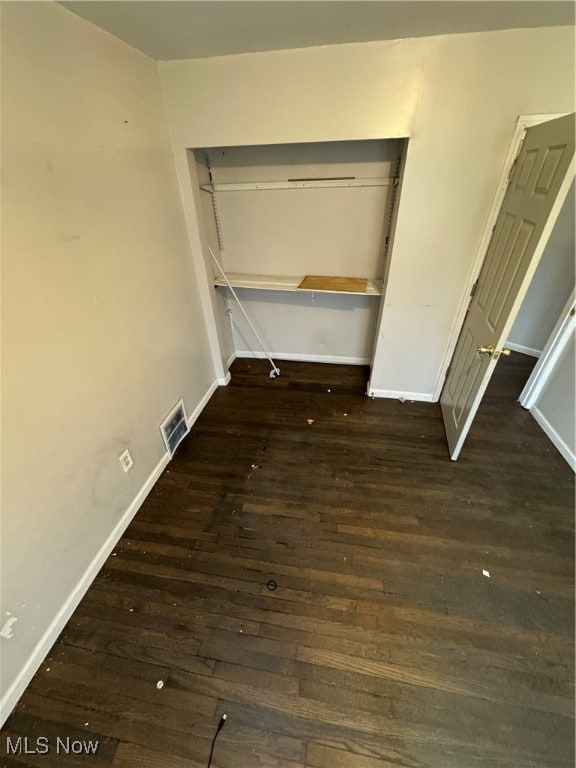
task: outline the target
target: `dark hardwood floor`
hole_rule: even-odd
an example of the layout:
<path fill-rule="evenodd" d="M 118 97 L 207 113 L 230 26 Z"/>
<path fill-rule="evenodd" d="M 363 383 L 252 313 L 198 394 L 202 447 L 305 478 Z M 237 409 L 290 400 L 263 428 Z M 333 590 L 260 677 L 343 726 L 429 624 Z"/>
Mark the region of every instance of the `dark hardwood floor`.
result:
<path fill-rule="evenodd" d="M 213 765 L 222 768 L 572 768 L 574 764 L 574 475 L 531 417 L 516 402 L 532 361 L 517 355 L 500 363 L 459 463 L 449 461 L 437 404 L 374 400 L 365 397 L 366 371 L 361 368 L 281 363 L 282 377 L 271 381 L 264 361 L 235 361 L 231 386 L 218 390 L 84 598 L 2 731 L 1 766 L 113 766 L 117 768 L 205 768 L 221 713 L 228 719 L 216 742 Z M 6 755 L 6 737 L 51 738 L 100 741 L 96 756 Z"/>

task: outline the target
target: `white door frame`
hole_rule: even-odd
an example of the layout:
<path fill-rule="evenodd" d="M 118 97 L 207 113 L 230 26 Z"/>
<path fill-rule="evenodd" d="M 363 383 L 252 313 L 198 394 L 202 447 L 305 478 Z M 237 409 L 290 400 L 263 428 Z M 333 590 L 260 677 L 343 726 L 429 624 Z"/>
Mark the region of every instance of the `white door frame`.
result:
<path fill-rule="evenodd" d="M 509 147 L 506 154 L 503 167 L 479 245 L 471 273 L 465 288 L 449 339 L 444 358 L 435 387 L 432 401 L 438 401 L 445 383 L 448 368 L 452 359 L 468 308 L 473 287 L 480 273 L 484 260 L 508 185 L 509 179 L 516 159 L 519 153 L 527 128 L 562 117 L 571 113 L 563 112 L 557 113 L 519 116 Z"/>
<path fill-rule="evenodd" d="M 574 289 L 557 322 L 536 365 L 533 370 L 519 398 L 520 404 L 527 409 L 531 409 L 540 394 L 571 335 L 576 324 L 576 289 Z"/>

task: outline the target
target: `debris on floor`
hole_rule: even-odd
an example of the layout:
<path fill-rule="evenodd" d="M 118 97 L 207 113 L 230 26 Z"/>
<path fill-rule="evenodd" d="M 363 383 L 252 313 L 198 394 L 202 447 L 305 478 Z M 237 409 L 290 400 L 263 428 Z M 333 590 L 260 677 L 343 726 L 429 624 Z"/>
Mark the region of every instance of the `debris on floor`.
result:
<path fill-rule="evenodd" d="M 164 686 L 164 682 L 163 680 L 159 680 L 156 685 L 156 686 L 158 689 L 162 689 Z"/>
<path fill-rule="evenodd" d="M 307 423 L 308 425 L 312 425 L 314 423 L 314 419 L 307 419 Z"/>
<path fill-rule="evenodd" d="M 483 570 L 482 572 L 484 577 L 490 578 L 490 572 L 488 570 L 484 569 Z"/>

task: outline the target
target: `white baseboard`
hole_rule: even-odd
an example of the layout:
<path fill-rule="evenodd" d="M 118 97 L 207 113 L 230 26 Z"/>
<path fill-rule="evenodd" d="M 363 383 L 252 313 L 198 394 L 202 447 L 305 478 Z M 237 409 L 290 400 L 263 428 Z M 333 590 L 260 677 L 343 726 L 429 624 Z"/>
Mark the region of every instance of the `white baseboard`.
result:
<path fill-rule="evenodd" d="M 220 385 L 220 379 L 216 379 L 209 387 L 197 406 L 187 419 L 187 424 L 189 429 L 191 428 L 207 404 L 213 394 Z"/>
<path fill-rule="evenodd" d="M 542 350 L 540 350 L 511 342 L 507 340 L 506 347 L 513 351 L 533 357 L 538 358 L 542 355 Z"/>
<path fill-rule="evenodd" d="M 367 393 L 369 397 L 394 399 L 410 401 L 432 402 L 436 401 L 433 394 L 412 392 L 386 390 L 380 389 L 375 389 L 368 387 Z"/>
<path fill-rule="evenodd" d="M 354 365 L 370 365 L 370 359 L 358 357 L 345 357 L 329 355 L 304 354 L 290 353 L 279 353 L 271 352 L 270 355 L 274 360 L 281 360 L 301 362 L 311 362 Z M 243 350 L 236 352 L 235 357 L 239 358 L 254 359 L 266 359 L 266 353 Z"/>
<path fill-rule="evenodd" d="M 113 529 L 104 543 L 42 636 L 25 664 L 0 700 L 0 727 L 3 725 L 47 655 L 66 624 L 74 612 L 100 570 L 164 470 L 170 461 L 170 455 L 165 453 L 144 483 L 127 509 Z M 219 387 L 219 382 L 215 381 L 210 386 L 198 405 L 186 421 L 189 427 L 193 425 L 214 392 Z"/>
<path fill-rule="evenodd" d="M 576 472 L 576 455 L 573 448 L 567 444 L 538 408 L 537 406 L 533 406 L 530 410 L 531 414 L 559 452 L 567 462 L 574 472 Z"/>
<path fill-rule="evenodd" d="M 165 468 L 171 460 L 167 452 L 161 459 L 147 479 L 126 511 L 116 525 L 46 630 L 27 661 L 0 701 L 0 726 L 2 726 L 43 661 L 90 586 L 92 582 Z"/>
<path fill-rule="evenodd" d="M 233 352 L 228 359 L 226 364 L 226 368 L 229 369 L 232 364 L 235 360 L 237 356 L 237 352 Z"/>

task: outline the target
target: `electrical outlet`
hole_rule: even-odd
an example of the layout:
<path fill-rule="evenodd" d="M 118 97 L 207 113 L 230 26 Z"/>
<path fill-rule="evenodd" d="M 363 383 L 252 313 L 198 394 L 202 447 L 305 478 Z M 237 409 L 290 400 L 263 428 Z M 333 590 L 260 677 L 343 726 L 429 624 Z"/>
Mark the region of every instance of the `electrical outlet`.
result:
<path fill-rule="evenodd" d="M 134 462 L 128 449 L 123 452 L 119 458 L 119 461 L 125 473 L 127 473 L 133 466 Z"/>

